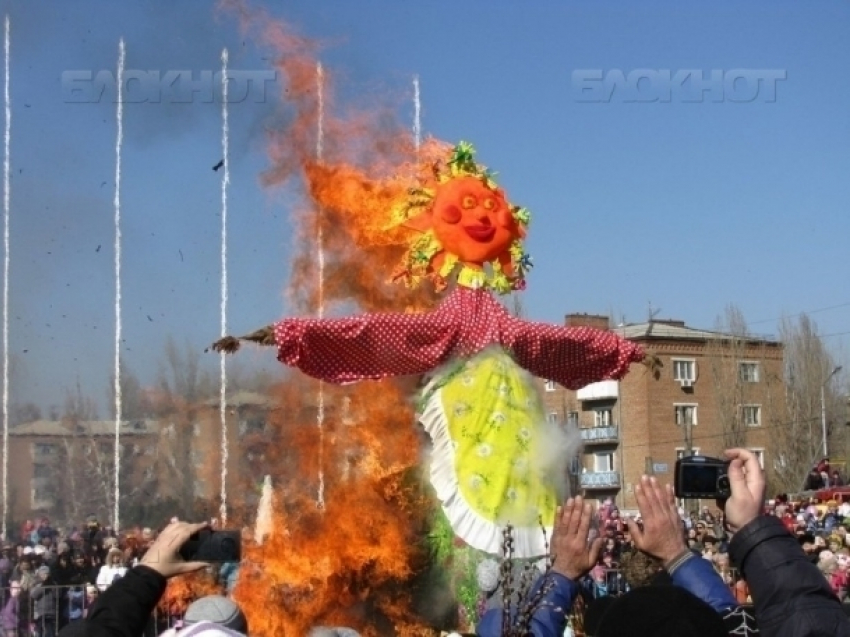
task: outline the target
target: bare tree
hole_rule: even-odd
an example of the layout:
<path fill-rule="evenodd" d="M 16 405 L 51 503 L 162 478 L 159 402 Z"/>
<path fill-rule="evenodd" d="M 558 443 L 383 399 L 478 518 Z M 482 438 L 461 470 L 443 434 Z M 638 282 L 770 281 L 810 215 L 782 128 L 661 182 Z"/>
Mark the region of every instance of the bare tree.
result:
<path fill-rule="evenodd" d="M 21 424 L 36 421 L 42 419 L 42 411 L 34 402 L 26 402 L 24 403 L 14 403 L 10 404 L 9 417 L 10 426 L 14 427 Z"/>
<path fill-rule="evenodd" d="M 83 394 L 78 382 L 74 392 L 68 392 L 60 421 L 68 433 L 61 438 L 59 461 L 54 466 L 51 480 L 55 493 L 51 494 L 57 506 L 56 515 L 77 523 L 88 513 L 95 513 L 102 519 L 110 519 L 114 508 L 115 454 L 114 421 L 99 421 L 94 401 Z M 121 488 L 120 499 L 122 508 L 136 506 L 155 497 L 156 473 L 147 469 L 152 463 L 152 459 L 141 462 L 142 456 L 151 455 L 147 447 L 158 439 L 156 433 L 148 430 L 145 422 L 138 421 L 138 426 L 122 423 L 122 443 L 119 449 L 119 476 Z"/>
<path fill-rule="evenodd" d="M 246 367 L 243 363 L 243 359 L 232 358 L 227 361 L 228 367 L 228 393 L 234 393 L 242 391 L 254 392 L 260 394 L 266 394 L 280 380 L 279 373 L 273 373 L 269 368 L 256 368 L 256 363 Z M 213 391 L 217 396 L 217 388 Z"/>
<path fill-rule="evenodd" d="M 122 363 L 120 369 L 120 384 L 122 408 L 122 419 L 138 419 L 149 418 L 153 416 L 153 407 L 151 399 L 151 392 L 144 387 L 138 377 Z M 110 418 L 115 419 L 115 377 L 111 375 L 107 391 L 107 401 L 110 411 Z"/>
<path fill-rule="evenodd" d="M 743 421 L 741 405 L 745 403 L 744 396 L 746 384 L 741 377 L 740 361 L 745 360 L 749 353 L 748 343 L 750 339 L 746 321 L 741 310 L 736 306 L 732 304 L 726 306 L 723 318 L 718 318 L 715 329 L 718 333 L 718 338 L 708 340 L 707 350 L 716 406 L 716 415 L 722 431 L 724 448 L 743 447 L 746 443 L 746 426 Z"/>
<path fill-rule="evenodd" d="M 164 360 L 160 367 L 158 386 L 153 409 L 159 419 L 162 432 L 160 448 L 165 465 L 164 472 L 173 489 L 172 494 L 181 507 L 181 514 L 187 514 L 192 511 L 195 498 L 195 477 L 196 452 L 193 441 L 200 418 L 205 417 L 203 401 L 217 394 L 218 384 L 211 374 L 201 369 L 199 353 L 187 343 L 181 349 L 170 337 L 165 345 Z"/>
<path fill-rule="evenodd" d="M 775 341 L 750 333 L 744 315 L 736 305 L 730 304 L 725 309 L 724 316 L 716 321 L 717 337 L 707 342 L 707 354 L 713 387 L 716 417 L 721 427 L 723 448 L 744 447 L 749 443 L 747 434 L 751 425 L 772 425 L 781 419 L 781 410 L 775 402 L 777 384 L 781 384 L 781 379 L 775 370 L 778 365 Z M 747 411 L 748 406 L 755 408 L 757 403 L 759 412 Z"/>
<path fill-rule="evenodd" d="M 775 477 L 785 490 L 792 492 L 801 490 L 808 472 L 823 455 L 823 438 L 821 434 L 821 402 L 822 392 L 829 413 L 836 417 L 841 413 L 838 408 L 839 398 L 830 381 L 836 366 L 833 358 L 826 348 L 819 334 L 816 324 L 806 314 L 801 314 L 797 320 L 783 319 L 780 325 L 780 334 L 785 347 L 785 393 L 784 408 L 785 422 L 774 430 L 776 448 L 781 450 L 774 463 Z M 827 420 L 827 440 L 834 419 Z"/>
<path fill-rule="evenodd" d="M 217 389 L 217 384 L 212 374 L 200 368 L 200 353 L 187 342 L 181 349 L 170 336 L 165 343 L 164 361 L 160 366 L 158 382 L 160 389 L 166 394 L 172 397 L 178 402 L 191 405 L 213 394 Z"/>
<path fill-rule="evenodd" d="M 60 461 L 53 466 L 54 475 L 50 481 L 56 493 L 52 494 L 58 506 L 60 514 L 67 519 L 80 520 L 83 496 L 92 493 L 91 485 L 80 472 L 83 465 L 83 453 L 79 443 L 87 437 L 84 423 L 94 420 L 97 416 L 97 410 L 94 401 L 84 395 L 78 379 L 74 391 L 67 391 L 61 422 L 68 432 L 62 439 L 60 454 Z"/>

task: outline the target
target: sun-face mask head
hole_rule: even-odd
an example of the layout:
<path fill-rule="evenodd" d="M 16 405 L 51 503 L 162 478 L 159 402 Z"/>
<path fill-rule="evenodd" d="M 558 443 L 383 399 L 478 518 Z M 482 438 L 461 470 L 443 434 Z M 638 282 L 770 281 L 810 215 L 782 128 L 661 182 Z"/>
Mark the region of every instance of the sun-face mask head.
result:
<path fill-rule="evenodd" d="M 462 143 L 453 149 L 447 171 L 435 166 L 435 183 L 432 188 L 411 189 L 409 198 L 402 206 L 402 225 L 417 231 L 396 278 L 404 278 L 409 285 L 416 285 L 424 278 L 431 279 L 439 289 L 446 286 L 446 279 L 456 271 L 460 283 L 474 287 L 489 287 L 502 294 L 524 287 L 524 274 L 531 265 L 530 260 L 523 250 L 522 243 L 530 216 L 527 209 L 511 206 L 502 190 L 496 184 L 491 173 L 474 162 L 474 151 L 470 145 Z"/>

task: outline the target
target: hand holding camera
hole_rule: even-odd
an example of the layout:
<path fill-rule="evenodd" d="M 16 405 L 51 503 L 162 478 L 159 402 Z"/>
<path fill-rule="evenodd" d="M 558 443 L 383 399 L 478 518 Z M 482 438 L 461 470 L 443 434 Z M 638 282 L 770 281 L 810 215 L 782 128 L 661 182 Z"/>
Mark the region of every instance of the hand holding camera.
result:
<path fill-rule="evenodd" d="M 714 499 L 725 512 L 727 529 L 733 533 L 760 515 L 763 505 L 766 485 L 763 471 L 755 454 L 745 449 L 731 449 L 724 452 L 726 459 L 719 459 L 700 456 L 692 456 L 679 459 L 676 463 L 675 474 L 675 497 L 695 499 Z"/>
<path fill-rule="evenodd" d="M 730 449 L 725 452 L 726 457 L 730 459 L 728 473 L 731 490 L 731 496 L 725 503 L 726 524 L 730 532 L 734 533 L 760 515 L 763 509 L 766 486 L 764 472 L 756 455 L 746 449 Z"/>
<path fill-rule="evenodd" d="M 156 571 L 166 578 L 199 570 L 207 566 L 207 562 L 199 561 L 188 561 L 180 557 L 180 551 L 193 535 L 200 532 L 208 527 L 207 523 L 193 524 L 178 521 L 172 523 L 165 527 L 142 558 L 140 564 Z"/>
<path fill-rule="evenodd" d="M 728 477 L 729 462 L 725 460 L 697 455 L 693 455 L 678 459 L 675 466 L 674 483 L 676 497 L 688 499 L 708 499 L 724 501 L 731 496 L 729 476 Z"/>

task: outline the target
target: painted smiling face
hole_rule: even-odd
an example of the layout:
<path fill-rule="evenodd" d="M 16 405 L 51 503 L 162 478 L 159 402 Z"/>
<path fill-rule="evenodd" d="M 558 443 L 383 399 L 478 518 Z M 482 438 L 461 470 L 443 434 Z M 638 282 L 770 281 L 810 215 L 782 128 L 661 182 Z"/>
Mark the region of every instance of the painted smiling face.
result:
<path fill-rule="evenodd" d="M 451 152 L 447 161 L 436 161 L 420 174 L 417 187 L 409 188 L 405 197 L 394 204 L 392 213 L 397 225 L 416 232 L 406 235 L 407 250 L 393 276 L 393 280 L 402 280 L 410 287 L 414 287 L 424 280 L 432 281 L 437 291 L 446 289 L 451 276 L 456 275 L 458 284 L 476 289 L 483 287 L 505 294 L 525 287 L 525 273 L 533 266 L 522 245 L 530 219 L 529 210 L 511 204 L 494 180 L 494 174 L 474 161 L 474 148 L 462 141 Z"/>
<path fill-rule="evenodd" d="M 431 212 L 431 222 L 434 233 L 446 252 L 455 255 L 464 263 L 478 265 L 494 260 L 507 251 L 514 240 L 523 235 L 501 190 L 488 188 L 479 178 L 470 176 L 452 180 L 440 186 L 436 193 Z"/>

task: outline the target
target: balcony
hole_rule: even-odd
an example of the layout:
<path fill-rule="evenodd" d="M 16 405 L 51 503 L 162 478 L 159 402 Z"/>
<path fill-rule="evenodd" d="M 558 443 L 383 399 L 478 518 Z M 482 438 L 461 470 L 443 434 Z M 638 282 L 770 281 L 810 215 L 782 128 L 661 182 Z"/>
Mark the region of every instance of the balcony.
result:
<path fill-rule="evenodd" d="M 580 430 L 581 439 L 586 445 L 591 444 L 602 444 L 617 443 L 619 440 L 618 426 L 614 425 L 612 426 L 585 428 Z"/>
<path fill-rule="evenodd" d="M 576 396 L 579 401 L 587 401 L 613 399 L 617 399 L 619 395 L 619 385 L 618 381 L 612 380 L 608 380 L 589 384 L 576 392 Z"/>
<path fill-rule="evenodd" d="M 615 471 L 607 472 L 586 472 L 579 475 L 581 488 L 590 490 L 597 489 L 620 489 L 620 473 Z"/>

